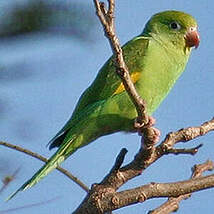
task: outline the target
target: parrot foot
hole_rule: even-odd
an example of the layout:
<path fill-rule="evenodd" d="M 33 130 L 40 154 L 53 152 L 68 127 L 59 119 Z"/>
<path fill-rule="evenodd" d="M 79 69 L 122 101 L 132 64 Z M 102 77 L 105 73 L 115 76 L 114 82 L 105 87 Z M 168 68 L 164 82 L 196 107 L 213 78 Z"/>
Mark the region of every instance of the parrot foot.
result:
<path fill-rule="evenodd" d="M 142 136 L 142 130 L 148 128 L 150 128 L 155 125 L 156 121 L 156 119 L 154 117 L 150 116 L 148 116 L 148 123 L 146 124 L 139 123 L 137 118 L 136 118 L 134 123 L 134 127 L 137 131 L 140 136 Z"/>
<path fill-rule="evenodd" d="M 150 116 L 148 116 L 148 122 L 149 123 L 145 124 L 138 122 L 138 118 L 135 119 L 134 124 L 135 129 L 139 130 L 143 128 L 149 128 L 155 125 L 156 121 L 156 119 L 154 117 Z"/>
<path fill-rule="evenodd" d="M 141 143 L 142 148 L 146 148 L 148 149 L 152 147 L 159 142 L 161 133 L 160 130 L 152 126 L 154 126 L 156 122 L 156 119 L 154 117 L 150 116 L 148 116 L 148 123 L 144 125 L 144 124 L 138 122 L 138 119 L 135 119 L 135 121 L 134 126 L 140 136 L 142 136 Z"/>

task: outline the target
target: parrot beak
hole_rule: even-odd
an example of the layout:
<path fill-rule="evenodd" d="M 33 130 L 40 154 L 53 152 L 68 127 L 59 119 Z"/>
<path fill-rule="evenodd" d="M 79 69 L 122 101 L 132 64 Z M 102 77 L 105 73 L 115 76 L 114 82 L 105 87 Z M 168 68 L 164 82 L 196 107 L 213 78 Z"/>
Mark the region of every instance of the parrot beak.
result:
<path fill-rule="evenodd" d="M 193 47 L 197 48 L 199 46 L 200 40 L 199 34 L 197 30 L 197 27 L 190 27 L 186 34 L 185 34 L 184 38 L 186 42 L 186 46 L 189 47 Z"/>

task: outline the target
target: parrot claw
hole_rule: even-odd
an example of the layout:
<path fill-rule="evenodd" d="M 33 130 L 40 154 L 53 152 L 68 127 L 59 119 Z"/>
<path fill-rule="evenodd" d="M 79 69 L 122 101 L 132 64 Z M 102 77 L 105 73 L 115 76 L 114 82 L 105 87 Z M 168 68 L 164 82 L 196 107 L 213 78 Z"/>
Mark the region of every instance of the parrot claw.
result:
<path fill-rule="evenodd" d="M 139 118 L 135 118 L 134 124 L 134 128 L 137 130 L 138 130 L 144 127 L 144 124 L 139 122 L 138 119 Z"/>
<path fill-rule="evenodd" d="M 142 136 L 141 140 L 141 144 L 142 148 L 149 147 L 158 143 L 159 142 L 161 133 L 160 130 L 152 126 L 154 126 L 156 122 L 156 119 L 154 117 L 150 116 L 148 116 L 148 123 L 146 125 L 140 124 L 136 118 L 135 123 L 135 128 L 136 128 L 139 135 L 140 136 Z M 144 145 L 147 144 L 149 145 Z"/>
<path fill-rule="evenodd" d="M 137 120 L 139 119 L 137 117 L 134 122 L 134 127 L 137 129 L 144 128 L 148 128 L 154 126 L 156 122 L 156 119 L 154 117 L 150 116 L 148 116 L 148 123 L 146 124 L 141 123 Z"/>
<path fill-rule="evenodd" d="M 154 117 L 150 116 L 148 116 L 148 122 L 147 124 L 143 124 L 137 121 L 139 120 L 136 118 L 134 124 L 135 129 L 137 130 L 139 135 L 142 136 L 142 129 L 146 128 L 150 128 L 155 125 L 156 121 L 156 119 Z"/>

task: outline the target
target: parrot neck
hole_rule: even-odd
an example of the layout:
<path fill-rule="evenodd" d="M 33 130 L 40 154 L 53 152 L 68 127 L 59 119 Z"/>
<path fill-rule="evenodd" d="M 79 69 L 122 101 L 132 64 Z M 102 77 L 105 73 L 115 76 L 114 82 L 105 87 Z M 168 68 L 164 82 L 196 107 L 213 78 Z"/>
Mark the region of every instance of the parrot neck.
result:
<path fill-rule="evenodd" d="M 158 33 L 154 33 L 150 32 L 147 36 L 151 37 L 159 44 L 168 51 L 170 50 L 171 51 L 173 55 L 178 55 L 189 56 L 191 52 L 191 48 L 187 47 L 186 46 L 184 38 L 182 36 L 178 37 L 173 36 L 175 35 L 162 34 Z"/>
<path fill-rule="evenodd" d="M 161 38 L 156 36 L 150 37 L 149 40 L 148 51 L 147 49 L 146 55 L 143 60 L 142 77 L 136 84 L 136 87 L 139 92 L 141 97 L 146 101 L 147 105 L 147 110 L 150 115 L 155 110 L 166 96 L 181 74 L 184 70 L 189 57 L 189 54 L 183 52 L 183 50 L 177 48 L 172 44 L 168 43 L 166 38 Z"/>

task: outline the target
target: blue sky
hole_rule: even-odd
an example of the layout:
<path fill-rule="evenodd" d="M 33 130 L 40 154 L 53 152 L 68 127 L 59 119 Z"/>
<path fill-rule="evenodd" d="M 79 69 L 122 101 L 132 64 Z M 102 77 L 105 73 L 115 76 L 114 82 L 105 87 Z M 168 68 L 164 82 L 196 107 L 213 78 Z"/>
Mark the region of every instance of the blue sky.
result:
<path fill-rule="evenodd" d="M 97 42 L 86 43 L 71 39 L 38 34 L 19 37 L 14 41 L 0 42 L 0 65 L 15 69 L 19 66 L 34 74 L 18 81 L 0 81 L 0 101 L 6 103 L 7 107 L 0 121 L 1 140 L 22 146 L 47 157 L 51 156 L 54 151 L 49 151 L 46 147 L 47 143 L 65 123 L 71 114 L 79 97 L 84 90 L 94 79 L 98 71 L 111 54 L 111 50 L 100 25 L 97 20 L 97 26 L 93 33 Z M 171 9 L 184 11 L 193 15 L 198 21 L 201 43 L 198 49 L 194 50 L 185 71 L 169 95 L 154 114 L 157 121 L 157 127 L 161 130 L 162 138 L 171 131 L 190 126 L 199 125 L 213 117 L 214 96 L 213 75 L 214 59 L 213 39 L 214 31 L 214 2 L 206 0 L 188 1 L 182 0 L 172 1 L 164 0 L 156 1 L 128 0 L 116 1 L 116 29 L 122 44 L 141 33 L 147 20 L 156 12 Z M 27 180 L 43 164 L 39 161 L 15 151 L 1 147 L 0 154 L 2 164 L 0 173 L 1 177 L 12 172 L 21 167 L 15 181 L 1 194 L 0 211 L 17 207 L 46 201 L 50 199 L 55 200 L 47 204 L 15 211 L 15 213 L 71 213 L 80 203 L 85 196 L 85 192 L 61 174 L 55 171 L 48 176 L 33 188 L 19 194 L 14 199 L 7 203 L 3 202 L 5 198 Z M 79 150 L 74 154 L 62 165 L 89 186 L 94 183 L 99 182 L 108 172 L 121 148 L 125 147 L 129 150 L 124 163 L 131 161 L 141 144 L 138 135 L 119 133 L 100 138 L 88 146 Z M 140 176 L 127 183 L 121 189 L 131 188 L 151 182 L 170 182 L 188 179 L 193 165 L 213 158 L 213 133 L 186 144 L 180 144 L 179 147 L 190 147 L 203 143 L 204 145 L 195 156 L 180 155 L 176 156 L 169 155 L 156 162 Z M 189 199 L 182 202 L 178 213 L 186 214 L 193 209 L 195 214 L 203 213 L 213 213 L 213 203 L 211 199 L 214 194 L 213 189 L 196 193 Z M 145 213 L 162 203 L 164 199 L 151 200 L 116 211 L 113 213 Z M 94 14 L 93 1 L 78 0 L 88 5 L 91 10 L 92 15 Z M 5 10 L 7 8 L 0 5 Z"/>

